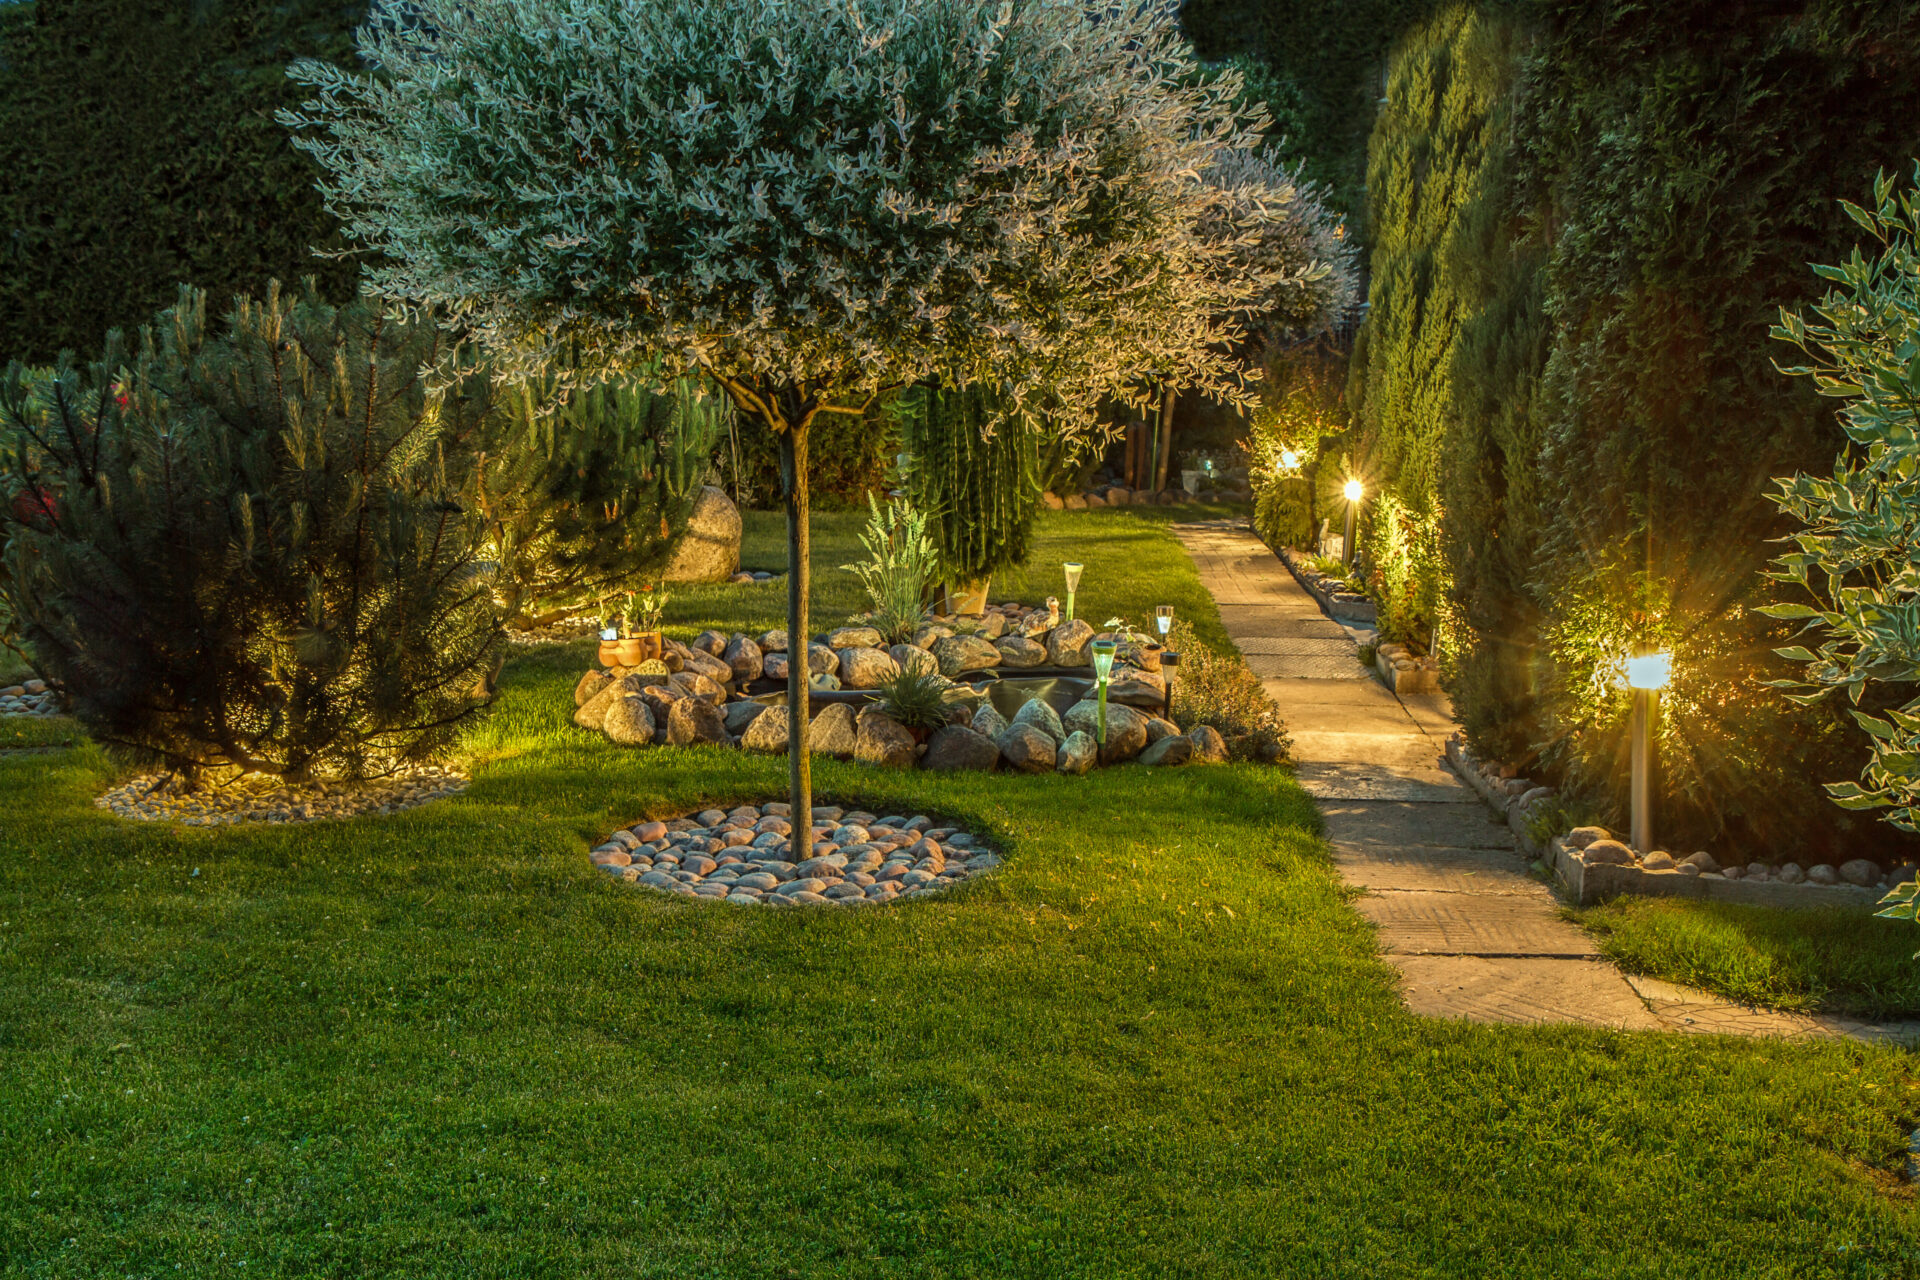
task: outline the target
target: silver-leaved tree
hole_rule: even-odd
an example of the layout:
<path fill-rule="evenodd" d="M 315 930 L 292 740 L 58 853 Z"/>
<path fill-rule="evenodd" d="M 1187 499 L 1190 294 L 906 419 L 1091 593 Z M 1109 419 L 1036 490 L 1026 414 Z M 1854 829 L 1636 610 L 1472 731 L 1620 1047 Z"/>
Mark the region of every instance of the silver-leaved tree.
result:
<path fill-rule="evenodd" d="M 1222 151 L 1251 147 L 1261 121 L 1234 115 L 1235 77 L 1203 82 L 1168 4 L 1033 0 L 380 0 L 359 39 L 369 75 L 304 61 L 291 72 L 314 96 L 283 119 L 328 173 L 321 187 L 352 240 L 369 252 L 368 285 L 391 300 L 440 306 L 489 350 L 504 378 L 550 375 L 551 354 L 564 348 L 583 373 L 704 371 L 780 439 L 789 535 L 789 637 L 802 650 L 808 631 L 808 431 L 820 413 L 859 413 L 888 390 L 932 378 L 1086 410 L 1100 395 L 1168 382 L 1231 394 L 1236 377 L 1226 358 L 1246 303 L 1267 283 L 1234 257 L 1247 241 L 1206 228 L 1226 196 L 1199 176 Z M 790 714 L 789 755 L 795 820 L 812 804 L 805 714 Z M 791 663 L 790 708 L 807 707 L 807 664 Z"/>

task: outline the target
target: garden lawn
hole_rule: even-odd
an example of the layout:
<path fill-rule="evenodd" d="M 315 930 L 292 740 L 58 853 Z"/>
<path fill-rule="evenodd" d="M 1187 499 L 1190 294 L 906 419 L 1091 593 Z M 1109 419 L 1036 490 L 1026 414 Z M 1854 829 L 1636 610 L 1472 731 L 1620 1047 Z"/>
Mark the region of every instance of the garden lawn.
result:
<path fill-rule="evenodd" d="M 1605 953 L 1627 971 L 1706 989 L 1742 1002 L 1800 1012 L 1825 1011 L 1874 1018 L 1920 1018 L 1920 964 L 1913 958 L 1920 947 L 1920 932 L 1912 923 L 1872 918 L 1854 912 L 1776 910 L 1757 907 L 1669 900 L 1625 898 L 1577 913 L 1577 919 L 1594 931 Z"/>
<path fill-rule="evenodd" d="M 32 1276 L 783 1277 L 1913 1276 L 1920 1267 L 1913 1193 L 1896 1175 L 1920 1107 L 1906 1054 L 1857 1046 L 1440 1023 L 1408 1016 L 1316 833 L 1315 811 L 1284 770 L 1250 765 L 1097 771 L 1085 778 L 884 773 L 826 760 L 815 775 L 823 798 L 950 817 L 996 835 L 1007 863 L 946 896 L 882 909 L 745 909 L 649 895 L 590 869 L 585 849 L 616 824 L 780 794 L 784 762 L 719 750 L 618 750 L 567 723 L 585 646 L 527 653 L 510 666 L 500 709 L 469 740 L 476 779 L 466 795 L 397 816 L 276 829 L 178 830 L 120 822 L 91 805 L 114 771 L 96 747 L 0 757 L 0 1247 L 6 1273 Z M 1047 520 L 1043 554 L 1071 545 L 1089 563 L 1089 617 L 1166 598 L 1210 617 L 1159 521 L 1121 510 Z"/>

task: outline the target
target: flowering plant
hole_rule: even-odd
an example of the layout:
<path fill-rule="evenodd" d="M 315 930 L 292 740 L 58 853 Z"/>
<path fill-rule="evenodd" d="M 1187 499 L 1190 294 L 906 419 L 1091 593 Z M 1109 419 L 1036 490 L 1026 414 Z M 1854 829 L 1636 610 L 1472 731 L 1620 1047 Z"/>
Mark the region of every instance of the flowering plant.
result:
<path fill-rule="evenodd" d="M 622 634 L 626 637 L 654 632 L 660 629 L 665 607 L 672 596 L 664 588 L 649 585 L 626 593 L 627 605 L 624 616 L 628 629 Z"/>

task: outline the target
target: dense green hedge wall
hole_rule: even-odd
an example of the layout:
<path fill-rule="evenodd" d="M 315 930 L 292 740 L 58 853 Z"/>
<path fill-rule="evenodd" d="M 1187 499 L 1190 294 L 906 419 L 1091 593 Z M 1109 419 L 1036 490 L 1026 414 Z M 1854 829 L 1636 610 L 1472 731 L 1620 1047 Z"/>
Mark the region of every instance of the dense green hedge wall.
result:
<path fill-rule="evenodd" d="M 350 293 L 357 268 L 350 261 L 314 259 L 309 246 L 333 242 L 333 225 L 313 187 L 316 172 L 308 159 L 291 148 L 272 112 L 301 98 L 282 70 L 295 56 L 353 59 L 350 34 L 365 4 L 326 0 L 35 0 L 0 20 L 0 247 L 0 356 L 49 363 L 62 347 L 92 352 L 108 328 L 136 326 L 173 300 L 180 282 L 205 287 L 221 311 L 232 293 L 254 290 L 267 278 L 298 279 L 317 274 L 324 293 L 338 299 Z"/>
<path fill-rule="evenodd" d="M 1920 3 L 1819 0 L 1731 6 L 1718 1 L 1547 0 L 1449 8 L 1396 46 L 1388 103 L 1371 140 L 1373 313 L 1355 393 L 1367 430 L 1363 455 L 1406 511 L 1438 510 L 1451 689 L 1480 745 L 1559 782 L 1609 821 L 1623 818 L 1625 700 L 1613 685 L 1616 665 L 1634 643 L 1672 645 L 1678 659 L 1662 728 L 1666 841 L 1750 844 L 1767 854 L 1821 853 L 1881 834 L 1827 804 L 1816 784 L 1857 770 L 1860 744 L 1829 710 L 1792 709 L 1755 681 L 1772 674 L 1782 630 L 1748 610 L 1770 595 L 1759 574 L 1781 529 L 1762 494 L 1771 475 L 1828 465 L 1841 440 L 1830 408 L 1777 372 L 1767 330 L 1778 309 L 1817 292 L 1808 263 L 1842 256 L 1860 235 L 1835 202 L 1863 196 L 1878 168 L 1902 168 L 1920 148 Z"/>

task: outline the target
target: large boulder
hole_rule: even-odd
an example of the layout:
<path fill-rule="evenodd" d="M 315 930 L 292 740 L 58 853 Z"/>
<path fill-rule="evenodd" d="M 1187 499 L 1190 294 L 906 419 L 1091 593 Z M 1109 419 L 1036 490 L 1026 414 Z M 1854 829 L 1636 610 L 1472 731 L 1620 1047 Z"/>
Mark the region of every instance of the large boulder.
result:
<path fill-rule="evenodd" d="M 676 545 L 668 563 L 660 574 L 668 582 L 723 582 L 739 569 L 742 522 L 739 510 L 723 490 L 713 486 L 703 486 L 695 500 L 685 533 Z"/>
<path fill-rule="evenodd" d="M 645 700 L 655 716 L 657 724 L 664 726 L 673 704 L 689 696 L 677 686 L 669 684 L 644 687 L 636 692 Z"/>
<path fill-rule="evenodd" d="M 751 723 L 765 713 L 768 708 L 764 704 L 749 700 L 741 700 L 726 704 L 723 708 L 724 721 L 729 734 L 737 738 L 743 735 Z"/>
<path fill-rule="evenodd" d="M 783 706 L 769 706 L 761 714 L 752 719 L 741 736 L 741 745 L 743 749 L 774 754 L 785 754 L 788 749 L 789 721 L 787 708 Z"/>
<path fill-rule="evenodd" d="M 1048 658 L 1048 650 L 1044 645 L 1022 636 L 1010 636 L 1000 639 L 995 645 L 1005 666 L 1012 668 L 1028 668 L 1044 665 Z"/>
<path fill-rule="evenodd" d="M 1028 773 L 1048 773 L 1054 771 L 1057 755 L 1056 743 L 1047 733 L 1029 724 L 1015 724 L 1006 729 L 997 740 L 1001 758 L 1011 770 Z"/>
<path fill-rule="evenodd" d="M 1017 711 L 1011 723 L 1017 726 L 1030 726 L 1044 732 L 1057 745 L 1066 738 L 1067 732 L 1059 715 L 1048 703 L 1035 697 L 1022 705 Z"/>
<path fill-rule="evenodd" d="M 854 758 L 864 764 L 888 767 L 911 767 L 915 758 L 916 740 L 910 731 L 876 707 L 867 706 L 857 715 Z"/>
<path fill-rule="evenodd" d="M 783 651 L 770 651 L 763 654 L 763 676 L 768 679 L 785 682 L 789 679 L 790 672 L 789 663 L 789 655 Z"/>
<path fill-rule="evenodd" d="M 914 646 L 931 651 L 937 641 L 955 634 L 951 628 L 933 622 L 923 622 L 917 627 L 911 640 Z"/>
<path fill-rule="evenodd" d="M 611 702 L 601 727 L 615 745 L 632 746 L 652 745 L 656 729 L 655 719 L 646 700 L 639 695 L 623 694 Z"/>
<path fill-rule="evenodd" d="M 839 667 L 839 656 L 832 648 L 816 643 L 811 643 L 806 647 L 809 676 L 836 675 Z"/>
<path fill-rule="evenodd" d="M 1193 755 L 1193 744 L 1190 739 L 1180 735 L 1170 735 L 1150 743 L 1139 755 L 1140 762 L 1147 765 L 1177 766 L 1187 764 Z"/>
<path fill-rule="evenodd" d="M 614 699 L 625 694 L 618 682 L 609 680 L 584 702 L 579 705 L 573 715 L 573 722 L 581 728 L 598 731 L 603 728 L 606 715 Z"/>
<path fill-rule="evenodd" d="M 1090 733 L 1083 731 L 1074 731 L 1060 744 L 1056 759 L 1056 771 L 1067 774 L 1084 775 L 1093 767 L 1098 755 L 1098 744 Z"/>
<path fill-rule="evenodd" d="M 983 701 L 974 713 L 970 723 L 972 729 L 983 736 L 996 739 L 1009 727 L 1009 723 L 989 701 Z"/>
<path fill-rule="evenodd" d="M 761 678 L 764 670 L 764 653 L 756 642 L 743 635 L 735 635 L 726 644 L 720 657 L 729 667 L 736 683 L 744 683 Z"/>
<path fill-rule="evenodd" d="M 928 650 L 909 644 L 895 644 L 887 651 L 901 671 L 918 675 L 938 674 L 939 670 L 938 662 Z"/>
<path fill-rule="evenodd" d="M 809 749 L 811 753 L 850 757 L 856 752 L 856 716 L 852 705 L 836 702 L 827 704 L 813 719 L 809 727 Z"/>
<path fill-rule="evenodd" d="M 783 629 L 775 629 L 762 633 L 755 641 L 763 653 L 784 652 L 788 649 L 788 633 Z"/>
<path fill-rule="evenodd" d="M 1107 707 L 1107 739 L 1100 749 L 1099 758 L 1102 765 L 1133 759 L 1147 744 L 1147 725 L 1149 717 L 1130 707 L 1110 701 Z M 1098 705 L 1096 700 L 1088 699 L 1075 704 L 1063 719 L 1068 730 L 1082 731 L 1098 739 Z"/>
<path fill-rule="evenodd" d="M 1200 763 L 1225 763 L 1229 757 L 1229 748 L 1223 735 L 1213 726 L 1201 725 L 1194 728 L 1186 735 L 1192 743 L 1192 761 Z"/>
<path fill-rule="evenodd" d="M 713 629 L 707 629 L 698 634 L 688 647 L 716 658 L 723 654 L 729 641 L 728 635 Z"/>
<path fill-rule="evenodd" d="M 582 706 L 603 689 L 612 679 L 611 673 L 598 669 L 592 669 L 585 672 L 577 684 L 574 693 L 575 708 Z"/>
<path fill-rule="evenodd" d="M 703 676 L 717 684 L 725 685 L 734 679 L 733 669 L 726 661 L 698 649 L 690 649 L 684 657 L 681 673 L 691 673 Z"/>
<path fill-rule="evenodd" d="M 1149 674 L 1129 669 L 1123 673 L 1116 670 L 1115 677 L 1109 682 L 1108 697 L 1109 703 L 1119 703 L 1155 711 L 1164 711 L 1166 701 L 1164 684 Z"/>
<path fill-rule="evenodd" d="M 839 650 L 840 676 L 845 687 L 855 689 L 868 689 L 875 688 L 899 675 L 900 667 L 887 652 L 875 647 L 849 647 Z"/>
<path fill-rule="evenodd" d="M 1049 665 L 1065 667 L 1077 667 L 1090 665 L 1089 646 L 1095 634 L 1092 627 L 1083 620 L 1076 619 L 1056 626 L 1049 634 L 1047 644 Z"/>
<path fill-rule="evenodd" d="M 726 689 L 705 675 L 684 671 L 670 677 L 671 685 L 678 688 L 689 697 L 702 699 L 718 706 L 723 704 L 727 699 Z"/>
<path fill-rule="evenodd" d="M 991 771 L 999 761 L 999 749 L 994 741 L 966 726 L 950 725 L 935 732 L 929 741 L 923 765 L 932 771 Z"/>
<path fill-rule="evenodd" d="M 932 650 L 941 674 L 951 677 L 963 671 L 985 669 L 999 666 L 1002 660 L 1000 652 L 991 642 L 976 636 L 956 636 L 943 638 L 935 642 Z"/>
<path fill-rule="evenodd" d="M 698 744 L 726 745 L 730 743 L 723 714 L 716 704 L 700 698 L 686 697 L 672 704 L 667 721 L 667 741 L 673 745 L 682 746 Z"/>

